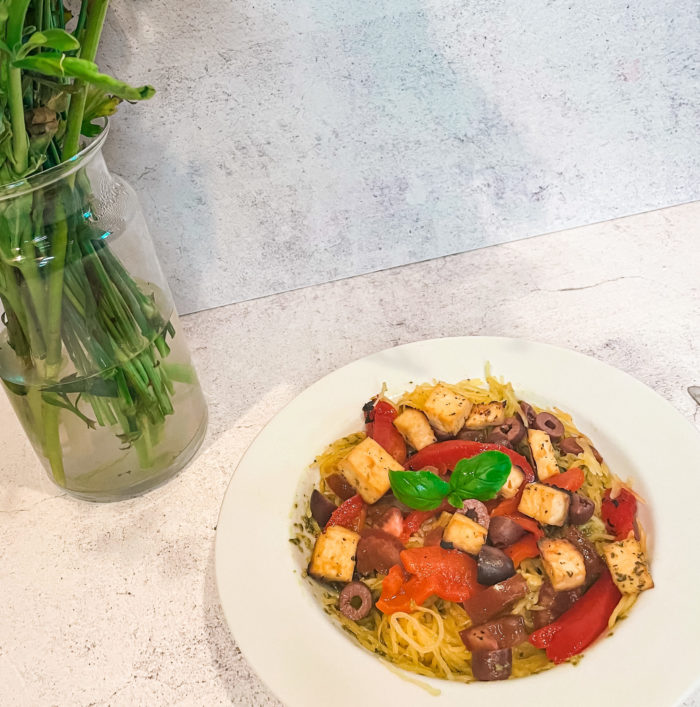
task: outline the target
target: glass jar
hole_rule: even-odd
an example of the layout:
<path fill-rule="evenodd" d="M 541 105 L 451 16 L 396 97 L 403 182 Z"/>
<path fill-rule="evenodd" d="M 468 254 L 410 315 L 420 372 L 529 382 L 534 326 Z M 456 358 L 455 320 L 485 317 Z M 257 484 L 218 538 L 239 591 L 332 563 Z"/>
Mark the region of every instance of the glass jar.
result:
<path fill-rule="evenodd" d="M 4 308 L 0 338 L 0 378 L 35 450 L 53 481 L 72 495 L 95 501 L 118 500 L 139 494 L 167 480 L 188 463 L 200 445 L 206 429 L 207 408 L 163 273 L 134 191 L 124 180 L 109 173 L 101 151 L 108 132 L 106 123 L 100 135 L 70 161 L 13 184 L 0 187 L 0 299 Z"/>

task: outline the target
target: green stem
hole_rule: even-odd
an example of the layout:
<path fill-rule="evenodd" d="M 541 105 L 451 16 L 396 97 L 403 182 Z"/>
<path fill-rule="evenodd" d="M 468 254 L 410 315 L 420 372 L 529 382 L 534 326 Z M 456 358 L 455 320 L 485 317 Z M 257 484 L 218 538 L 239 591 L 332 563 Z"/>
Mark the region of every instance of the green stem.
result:
<path fill-rule="evenodd" d="M 83 119 L 87 97 L 87 85 L 80 81 L 75 81 L 74 85 L 77 90 L 71 97 L 67 120 L 66 134 L 64 138 L 62 157 L 64 161 L 70 159 L 78 152 Z M 90 61 L 94 61 L 105 19 L 109 0 L 91 0 L 84 33 L 81 42 L 80 58 Z"/>
<path fill-rule="evenodd" d="M 63 207 L 59 200 L 55 209 L 55 220 L 52 237 L 52 258 L 49 265 L 47 292 L 47 372 L 50 379 L 58 375 L 62 358 L 61 353 L 61 321 L 63 278 L 66 250 L 68 238 L 68 228 Z"/>
<path fill-rule="evenodd" d="M 22 78 L 20 69 L 10 68 L 8 74 L 9 88 L 8 97 L 12 130 L 13 167 L 19 177 L 24 175 L 28 167 L 28 143 L 25 126 L 22 90 Z"/>
<path fill-rule="evenodd" d="M 45 445 L 44 452 L 50 464 L 55 481 L 62 487 L 65 487 L 65 476 L 59 430 L 59 420 L 60 408 L 44 402 L 43 404 L 44 412 L 44 433 Z"/>
<path fill-rule="evenodd" d="M 28 166 L 28 142 L 25 125 L 21 70 L 11 67 L 8 71 L 8 99 L 12 132 L 13 165 L 18 176 L 23 176 Z M 8 9 L 7 31 L 6 36 L 7 44 L 12 51 L 16 45 L 21 43 L 25 19 L 30 0 L 13 0 Z"/>

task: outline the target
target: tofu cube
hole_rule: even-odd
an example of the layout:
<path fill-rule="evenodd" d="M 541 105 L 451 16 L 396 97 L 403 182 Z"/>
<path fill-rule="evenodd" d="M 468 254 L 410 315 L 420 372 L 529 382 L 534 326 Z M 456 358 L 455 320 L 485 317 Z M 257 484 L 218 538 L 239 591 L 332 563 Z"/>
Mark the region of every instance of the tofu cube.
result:
<path fill-rule="evenodd" d="M 362 442 L 352 449 L 348 455 L 338 463 L 338 468 L 348 482 L 362 497 L 365 502 L 369 504 L 375 503 L 380 498 L 390 489 L 389 470 L 404 471 L 403 467 L 376 442 L 371 438 L 367 437 Z"/>
<path fill-rule="evenodd" d="M 511 470 L 504 484 L 499 491 L 499 495 L 504 498 L 507 499 L 513 498 L 518 492 L 525 478 L 524 473 L 520 467 L 512 465 Z"/>
<path fill-rule="evenodd" d="M 485 542 L 488 530 L 462 513 L 454 513 L 443 533 L 442 539 L 442 543 L 450 544 L 455 548 L 472 555 L 477 555 Z"/>
<path fill-rule="evenodd" d="M 518 507 L 519 511 L 545 525 L 562 526 L 567 520 L 570 502 L 570 497 L 566 492 L 555 487 L 537 483 L 531 483 L 525 487 Z"/>
<path fill-rule="evenodd" d="M 341 582 L 351 582 L 355 566 L 356 550 L 360 537 L 358 533 L 340 526 L 329 526 L 324 532 L 319 535 L 316 541 L 308 568 L 308 574 L 317 578 Z"/>
<path fill-rule="evenodd" d="M 584 584 L 586 577 L 585 563 L 582 555 L 571 542 L 563 539 L 541 539 L 538 544 L 544 569 L 555 591 L 567 591 L 578 587 Z"/>
<path fill-rule="evenodd" d="M 488 403 L 474 404 L 465 422 L 465 427 L 469 429 L 483 429 L 490 426 L 503 424 L 505 420 L 505 412 L 506 402 L 493 401 Z"/>
<path fill-rule="evenodd" d="M 424 411 L 432 426 L 440 433 L 454 436 L 462 429 L 465 420 L 472 408 L 472 403 L 465 397 L 453 392 L 444 385 L 438 384 L 430 394 L 424 405 Z"/>
<path fill-rule="evenodd" d="M 549 436 L 546 432 L 534 429 L 528 430 L 528 441 L 536 464 L 538 479 L 543 480 L 560 473 L 557 463 L 553 447 Z"/>
<path fill-rule="evenodd" d="M 395 427 L 407 442 L 415 449 L 420 450 L 425 447 L 436 442 L 436 438 L 428 420 L 424 413 L 413 408 L 406 408 L 401 414 L 397 416 L 393 422 Z"/>
<path fill-rule="evenodd" d="M 603 549 L 604 558 L 609 569 L 613 580 L 621 593 L 626 594 L 635 594 L 651 588 L 654 584 L 648 568 L 648 564 L 639 542 L 633 538 L 629 538 L 622 541 L 607 544 Z"/>

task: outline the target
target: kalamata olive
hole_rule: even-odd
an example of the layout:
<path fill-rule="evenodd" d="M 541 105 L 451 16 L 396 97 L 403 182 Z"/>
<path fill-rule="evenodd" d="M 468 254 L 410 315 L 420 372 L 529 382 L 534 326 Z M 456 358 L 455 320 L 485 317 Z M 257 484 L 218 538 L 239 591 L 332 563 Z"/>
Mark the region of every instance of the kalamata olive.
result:
<path fill-rule="evenodd" d="M 491 444 L 497 444 L 504 447 L 508 448 L 512 448 L 512 444 L 508 438 L 507 434 L 500 430 L 500 428 L 493 428 L 490 432 L 487 438 L 487 442 Z"/>
<path fill-rule="evenodd" d="M 485 442 L 487 437 L 487 430 L 485 429 L 474 430 L 463 427 L 460 431 L 457 436 L 458 439 L 466 441 L 470 441 Z"/>
<path fill-rule="evenodd" d="M 587 497 L 579 493 L 572 493 L 569 509 L 569 523 L 573 525 L 580 525 L 586 523 L 592 516 L 595 509 L 595 505 L 593 501 Z"/>
<path fill-rule="evenodd" d="M 523 617 L 510 615 L 486 623 L 479 626 L 474 626 L 460 631 L 460 636 L 467 649 L 471 651 L 479 650 L 490 651 L 514 647 L 527 640 L 527 634 Z"/>
<path fill-rule="evenodd" d="M 527 423 L 529 427 L 535 425 L 536 413 L 530 404 L 526 402 L 522 401 L 518 401 L 521 409 L 521 415 Z"/>
<path fill-rule="evenodd" d="M 544 412 L 537 414 L 534 424 L 536 428 L 548 433 L 550 437 L 553 441 L 558 441 L 564 434 L 564 427 L 560 420 L 550 413 Z"/>
<path fill-rule="evenodd" d="M 477 680 L 486 681 L 505 680 L 511 675 L 512 667 L 512 648 L 489 651 L 478 650 L 472 652 L 472 673 Z"/>
<path fill-rule="evenodd" d="M 477 580 L 479 584 L 490 586 L 498 583 L 514 575 L 515 569 L 512 560 L 501 550 L 495 547 L 483 545 L 478 555 L 477 566 Z"/>
<path fill-rule="evenodd" d="M 328 499 L 316 489 L 314 489 L 310 499 L 310 509 L 312 516 L 322 528 L 325 526 L 334 510 L 336 510 L 336 505 Z"/>
<path fill-rule="evenodd" d="M 504 516 L 494 516 L 491 520 L 488 535 L 488 539 L 491 544 L 496 547 L 501 548 L 507 547 L 522 538 L 526 531 L 517 523 L 511 519 Z"/>
<path fill-rule="evenodd" d="M 520 419 L 516 417 L 509 417 L 497 429 L 504 433 L 511 444 L 516 445 L 522 440 L 525 435 L 526 430 L 525 427 Z"/>
<path fill-rule="evenodd" d="M 333 492 L 343 500 L 347 500 L 356 494 L 356 490 L 352 487 L 342 474 L 338 473 L 330 474 L 326 479 L 326 482 Z"/>
<path fill-rule="evenodd" d="M 566 529 L 564 537 L 575 546 L 578 551 L 582 554 L 584 561 L 586 573 L 586 587 L 590 586 L 600 575 L 604 568 L 604 561 L 598 553 L 593 543 L 584 536 L 578 528 L 570 526 Z"/>
<path fill-rule="evenodd" d="M 358 574 L 365 575 L 375 572 L 387 573 L 391 567 L 400 562 L 400 552 L 405 548 L 400 539 L 380 529 L 370 528 L 364 528 L 361 532 L 361 536 L 356 549 L 356 563 L 355 568 Z"/>
<path fill-rule="evenodd" d="M 598 463 L 603 463 L 603 458 L 600 454 L 596 448 L 591 445 L 591 450 Z"/>
<path fill-rule="evenodd" d="M 562 453 L 567 454 L 572 454 L 577 455 L 583 452 L 583 450 L 574 437 L 564 437 L 559 443 L 559 447 Z"/>
<path fill-rule="evenodd" d="M 361 582 L 351 582 L 344 587 L 339 596 L 339 608 L 342 614 L 352 620 L 357 621 L 366 617 L 372 609 L 373 604 L 371 592 L 367 586 Z"/>
<path fill-rule="evenodd" d="M 521 574 L 515 574 L 503 582 L 496 584 L 478 592 L 463 602 L 464 608 L 474 625 L 479 625 L 491 619 L 513 604 L 527 595 L 529 590 L 527 582 Z"/>
<path fill-rule="evenodd" d="M 474 520 L 488 531 L 490 523 L 490 518 L 488 510 L 482 502 L 475 499 L 468 499 L 463 502 L 462 508 L 456 512 L 465 514 Z"/>

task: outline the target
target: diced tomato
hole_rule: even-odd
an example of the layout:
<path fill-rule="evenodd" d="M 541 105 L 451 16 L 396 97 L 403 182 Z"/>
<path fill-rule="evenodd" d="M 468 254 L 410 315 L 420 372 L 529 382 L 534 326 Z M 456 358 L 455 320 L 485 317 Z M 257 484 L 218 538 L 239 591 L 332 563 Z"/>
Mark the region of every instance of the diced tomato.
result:
<path fill-rule="evenodd" d="M 413 534 L 418 531 L 423 523 L 437 514 L 438 510 L 425 511 L 414 510 L 405 517 L 403 524 L 403 528 L 400 539 L 405 545 Z"/>
<path fill-rule="evenodd" d="M 524 559 L 532 558 L 536 557 L 540 554 L 536 538 L 531 534 L 527 534 L 519 540 L 504 549 L 504 553 L 512 560 L 516 569 Z"/>
<path fill-rule="evenodd" d="M 543 483 L 573 492 L 578 491 L 584 483 L 585 477 L 583 469 L 579 467 L 572 467 L 565 472 L 554 475 L 546 479 Z"/>
<path fill-rule="evenodd" d="M 556 663 L 560 663 L 581 652 L 607 630 L 608 621 L 621 596 L 611 577 L 610 572 L 606 568 L 600 577 L 584 595 L 567 611 L 552 623 L 532 633 L 529 640 L 532 645 L 538 648 L 544 648 L 549 659 Z"/>
<path fill-rule="evenodd" d="M 364 525 L 367 510 L 367 506 L 360 495 L 358 494 L 343 502 L 331 515 L 325 527 L 338 525 L 354 531 L 359 532 Z"/>
<path fill-rule="evenodd" d="M 448 470 L 452 470 L 461 459 L 471 458 L 483 452 L 492 450 L 501 451 L 509 457 L 513 465 L 520 467 L 525 475 L 527 483 L 535 480 L 535 475 L 533 470 L 526 458 L 510 449 L 500 445 L 464 440 L 448 440 L 443 442 L 438 442 L 425 447 L 409 458 L 408 465 L 409 469 L 418 470 L 423 469 L 429 466 L 437 469 L 439 474 L 443 474 Z"/>
<path fill-rule="evenodd" d="M 385 400 L 378 400 L 372 409 L 367 413 L 369 421 L 366 425 L 366 432 L 368 436 L 373 438 L 378 444 L 400 464 L 403 465 L 407 456 L 406 442 L 392 423 L 399 413 L 395 407 Z"/>
<path fill-rule="evenodd" d="M 618 496 L 614 499 L 611 498 L 611 493 L 610 489 L 606 490 L 604 494 L 601 506 L 601 515 L 610 533 L 615 535 L 617 540 L 621 540 L 625 539 L 629 536 L 630 532 L 634 532 L 634 525 L 637 509 L 637 501 L 635 496 L 629 490 L 622 488 Z"/>

